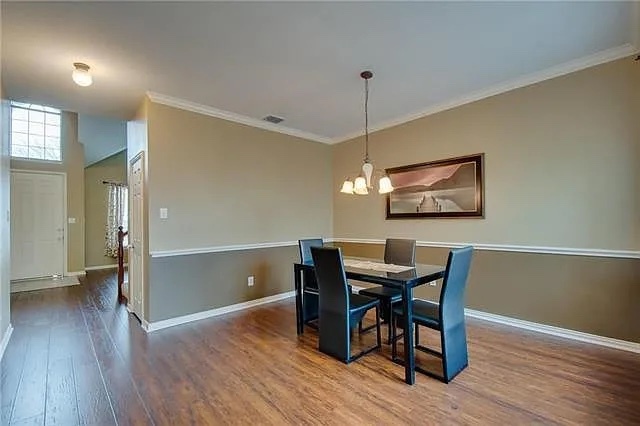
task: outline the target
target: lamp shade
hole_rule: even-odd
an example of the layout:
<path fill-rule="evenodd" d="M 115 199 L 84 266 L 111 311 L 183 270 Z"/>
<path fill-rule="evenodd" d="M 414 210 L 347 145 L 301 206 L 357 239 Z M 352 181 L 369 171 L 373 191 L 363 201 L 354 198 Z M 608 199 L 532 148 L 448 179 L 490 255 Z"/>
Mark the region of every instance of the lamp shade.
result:
<path fill-rule="evenodd" d="M 343 193 L 349 194 L 353 194 L 354 190 L 354 184 L 353 182 L 349 180 L 345 180 L 343 184 L 340 192 Z"/>
<path fill-rule="evenodd" d="M 391 181 L 389 177 L 385 175 L 380 179 L 379 184 L 379 192 L 380 194 L 384 194 L 392 192 L 394 189 L 392 185 Z"/>
<path fill-rule="evenodd" d="M 355 179 L 354 186 L 354 193 L 360 195 L 367 195 L 368 191 L 365 178 L 361 176 Z"/>

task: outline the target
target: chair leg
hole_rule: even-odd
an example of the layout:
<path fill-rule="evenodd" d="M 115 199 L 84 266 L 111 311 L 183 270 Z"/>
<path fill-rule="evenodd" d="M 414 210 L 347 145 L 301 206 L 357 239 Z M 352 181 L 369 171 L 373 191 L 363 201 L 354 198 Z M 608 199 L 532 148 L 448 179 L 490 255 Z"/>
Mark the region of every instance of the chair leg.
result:
<path fill-rule="evenodd" d="M 381 346 L 381 331 L 380 312 L 380 307 L 376 305 L 376 318 L 377 338 L 377 347 L 380 348 Z"/>
<path fill-rule="evenodd" d="M 415 326 L 415 346 L 419 346 L 419 324 L 416 323 Z"/>
<path fill-rule="evenodd" d="M 392 310 L 389 321 L 389 325 L 391 332 L 392 338 L 391 336 L 392 352 L 392 359 L 393 361 L 396 357 L 397 353 L 397 347 L 396 326 L 396 319 Z"/>
<path fill-rule="evenodd" d="M 358 327 L 358 333 L 361 334 L 363 333 L 363 327 L 362 320 L 360 320 Z"/>

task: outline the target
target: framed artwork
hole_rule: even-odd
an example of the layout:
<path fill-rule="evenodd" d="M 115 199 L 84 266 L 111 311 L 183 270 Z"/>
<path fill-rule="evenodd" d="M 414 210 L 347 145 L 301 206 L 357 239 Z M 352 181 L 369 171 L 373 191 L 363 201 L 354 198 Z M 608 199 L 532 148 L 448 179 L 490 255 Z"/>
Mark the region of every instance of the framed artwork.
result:
<path fill-rule="evenodd" d="M 484 218 L 484 206 L 483 167 L 484 153 L 467 156 L 385 169 L 395 190 L 387 195 L 387 204 L 386 219 L 421 218 Z"/>

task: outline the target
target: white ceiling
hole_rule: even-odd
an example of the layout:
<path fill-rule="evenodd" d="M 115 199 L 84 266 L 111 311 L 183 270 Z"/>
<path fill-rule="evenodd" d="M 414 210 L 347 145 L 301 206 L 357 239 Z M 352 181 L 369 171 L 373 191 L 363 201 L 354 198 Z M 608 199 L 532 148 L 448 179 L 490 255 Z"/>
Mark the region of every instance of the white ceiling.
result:
<path fill-rule="evenodd" d="M 332 3 L 244 3 L 82 2 L 60 3 L 2 2 L 2 79 L 7 94 L 15 99 L 39 102 L 91 115 L 130 118 L 147 90 L 258 119 L 270 114 L 286 118 L 281 125 L 335 140 L 363 129 L 361 69 L 371 69 L 376 73 L 371 83 L 370 122 L 374 128 L 504 83 L 609 49 L 630 51 L 640 23 L 638 2 L 528 2 Z M 75 60 L 91 65 L 95 83 L 87 89 L 76 86 L 69 77 Z"/>

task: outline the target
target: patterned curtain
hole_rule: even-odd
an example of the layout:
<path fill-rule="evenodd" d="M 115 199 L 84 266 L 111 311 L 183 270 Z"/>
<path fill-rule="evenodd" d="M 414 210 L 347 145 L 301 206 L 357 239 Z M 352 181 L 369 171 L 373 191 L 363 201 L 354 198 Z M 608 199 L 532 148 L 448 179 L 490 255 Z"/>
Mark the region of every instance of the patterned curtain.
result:
<path fill-rule="evenodd" d="M 125 185 L 113 183 L 107 183 L 107 220 L 105 238 L 105 256 L 117 258 L 118 252 L 118 227 L 122 226 L 125 231 L 127 230 L 128 220 L 128 191 Z"/>

